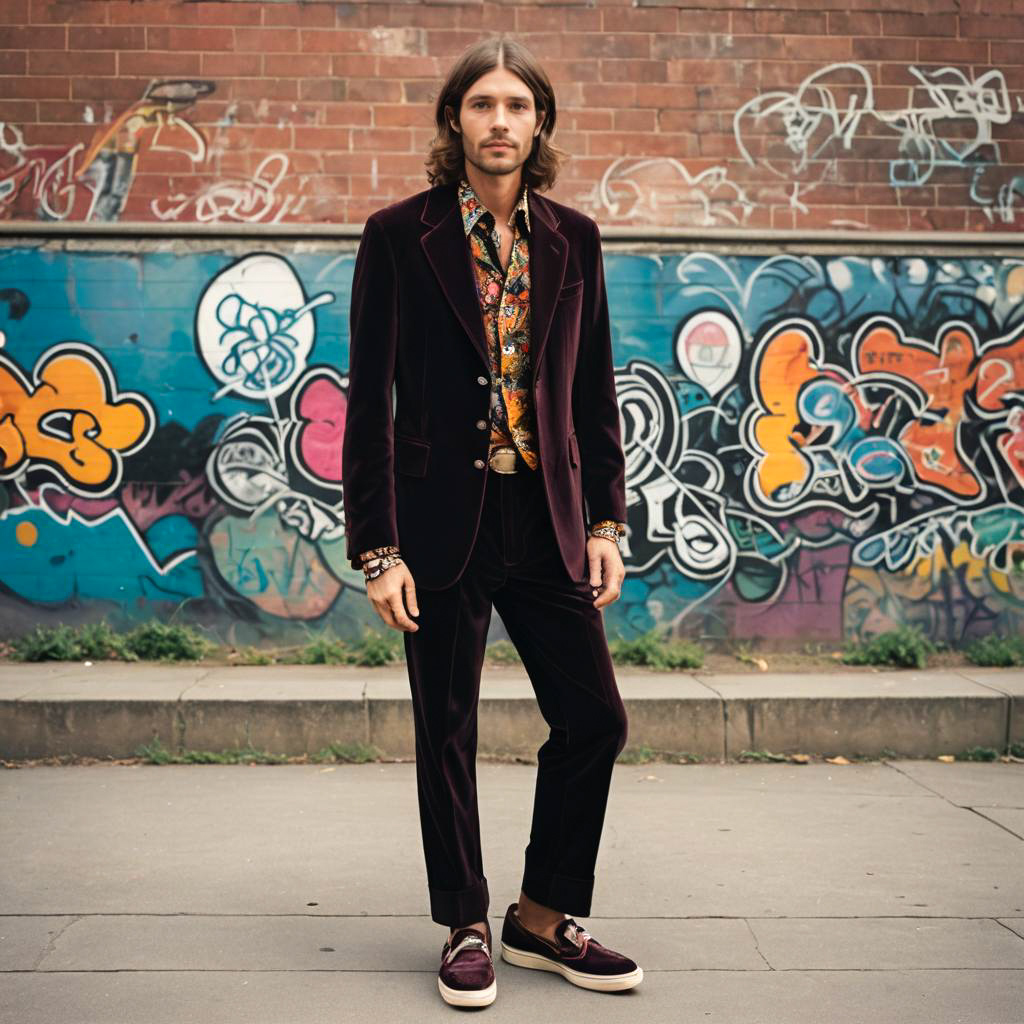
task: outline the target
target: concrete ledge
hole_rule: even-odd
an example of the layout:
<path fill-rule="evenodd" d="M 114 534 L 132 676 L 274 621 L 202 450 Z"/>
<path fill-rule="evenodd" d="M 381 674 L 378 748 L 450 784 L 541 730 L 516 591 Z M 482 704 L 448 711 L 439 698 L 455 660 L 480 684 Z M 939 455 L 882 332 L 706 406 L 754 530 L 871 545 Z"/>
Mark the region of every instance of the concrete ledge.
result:
<path fill-rule="evenodd" d="M 76 663 L 0 664 L 0 756 L 9 759 L 63 755 L 126 757 L 157 737 L 170 749 L 220 750 L 245 746 L 287 755 L 312 753 L 331 744 L 369 743 L 393 757 L 414 758 L 415 749 L 409 685 L 404 666 L 377 669 L 342 666 L 209 667 L 107 662 L 86 666 Z M 902 757 L 932 757 L 981 745 L 1003 752 L 1010 742 L 1024 742 L 1024 671 L 987 669 L 924 672 L 872 671 L 806 675 L 667 673 L 620 669 L 616 675 L 629 717 L 627 750 L 641 746 L 713 760 L 734 758 L 744 749 L 824 755 L 871 756 L 891 751 Z M 518 667 L 487 668 L 481 684 L 478 750 L 482 753 L 534 758 L 548 731 L 526 674 Z"/>

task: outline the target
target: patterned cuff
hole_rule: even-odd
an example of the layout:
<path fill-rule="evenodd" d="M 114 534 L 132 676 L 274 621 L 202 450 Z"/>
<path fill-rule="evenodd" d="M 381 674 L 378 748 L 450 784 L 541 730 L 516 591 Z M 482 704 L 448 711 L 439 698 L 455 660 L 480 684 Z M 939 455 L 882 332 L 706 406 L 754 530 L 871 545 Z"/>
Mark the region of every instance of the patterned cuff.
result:
<path fill-rule="evenodd" d="M 617 543 L 621 537 L 625 535 L 627 524 L 613 520 L 607 519 L 592 523 L 588 531 L 590 536 L 606 537 L 613 540 Z"/>

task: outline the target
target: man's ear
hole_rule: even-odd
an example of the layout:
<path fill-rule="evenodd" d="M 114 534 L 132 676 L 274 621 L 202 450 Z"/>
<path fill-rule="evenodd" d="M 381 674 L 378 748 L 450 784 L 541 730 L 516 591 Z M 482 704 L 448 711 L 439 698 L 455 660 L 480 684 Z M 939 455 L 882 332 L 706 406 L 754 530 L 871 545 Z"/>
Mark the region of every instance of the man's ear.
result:
<path fill-rule="evenodd" d="M 445 106 L 445 116 L 452 130 L 457 133 L 461 133 L 457 119 L 453 117 L 453 108 L 450 106 Z"/>

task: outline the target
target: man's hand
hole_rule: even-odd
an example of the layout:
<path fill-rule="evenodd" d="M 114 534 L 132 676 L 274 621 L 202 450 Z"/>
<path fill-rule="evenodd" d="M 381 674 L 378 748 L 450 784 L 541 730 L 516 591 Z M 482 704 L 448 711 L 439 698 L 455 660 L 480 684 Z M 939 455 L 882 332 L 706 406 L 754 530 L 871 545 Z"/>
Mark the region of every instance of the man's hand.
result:
<path fill-rule="evenodd" d="M 407 612 L 418 617 L 419 612 L 416 596 L 414 580 L 405 563 L 400 561 L 387 569 L 374 579 L 367 582 L 367 595 L 380 617 L 388 626 L 403 631 L 417 631 L 420 627 L 409 618 Z"/>
<path fill-rule="evenodd" d="M 625 569 L 617 543 L 610 538 L 589 536 L 586 542 L 586 548 L 590 577 L 590 584 L 596 597 L 594 605 L 599 609 L 619 598 L 625 574 Z M 598 597 L 598 590 L 602 591 Z"/>

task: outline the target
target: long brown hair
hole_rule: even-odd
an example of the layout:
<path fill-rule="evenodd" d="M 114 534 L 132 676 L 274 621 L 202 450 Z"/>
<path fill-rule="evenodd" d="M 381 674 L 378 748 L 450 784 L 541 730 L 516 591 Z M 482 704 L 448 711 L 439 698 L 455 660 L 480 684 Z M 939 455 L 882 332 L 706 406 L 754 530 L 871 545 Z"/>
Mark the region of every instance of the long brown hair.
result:
<path fill-rule="evenodd" d="M 554 185 L 560 165 L 571 155 L 550 141 L 556 122 L 556 102 L 550 80 L 532 53 L 521 43 L 502 34 L 479 42 L 466 49 L 452 67 L 436 101 L 435 116 L 437 131 L 425 163 L 428 180 L 432 186 L 456 182 L 464 172 L 464 153 L 461 133 L 452 130 L 448 114 L 457 120 L 464 95 L 477 79 L 500 66 L 519 76 L 531 91 L 539 117 L 543 115 L 543 127 L 533 141 L 531 154 L 522 167 L 522 183 L 543 192 Z"/>

